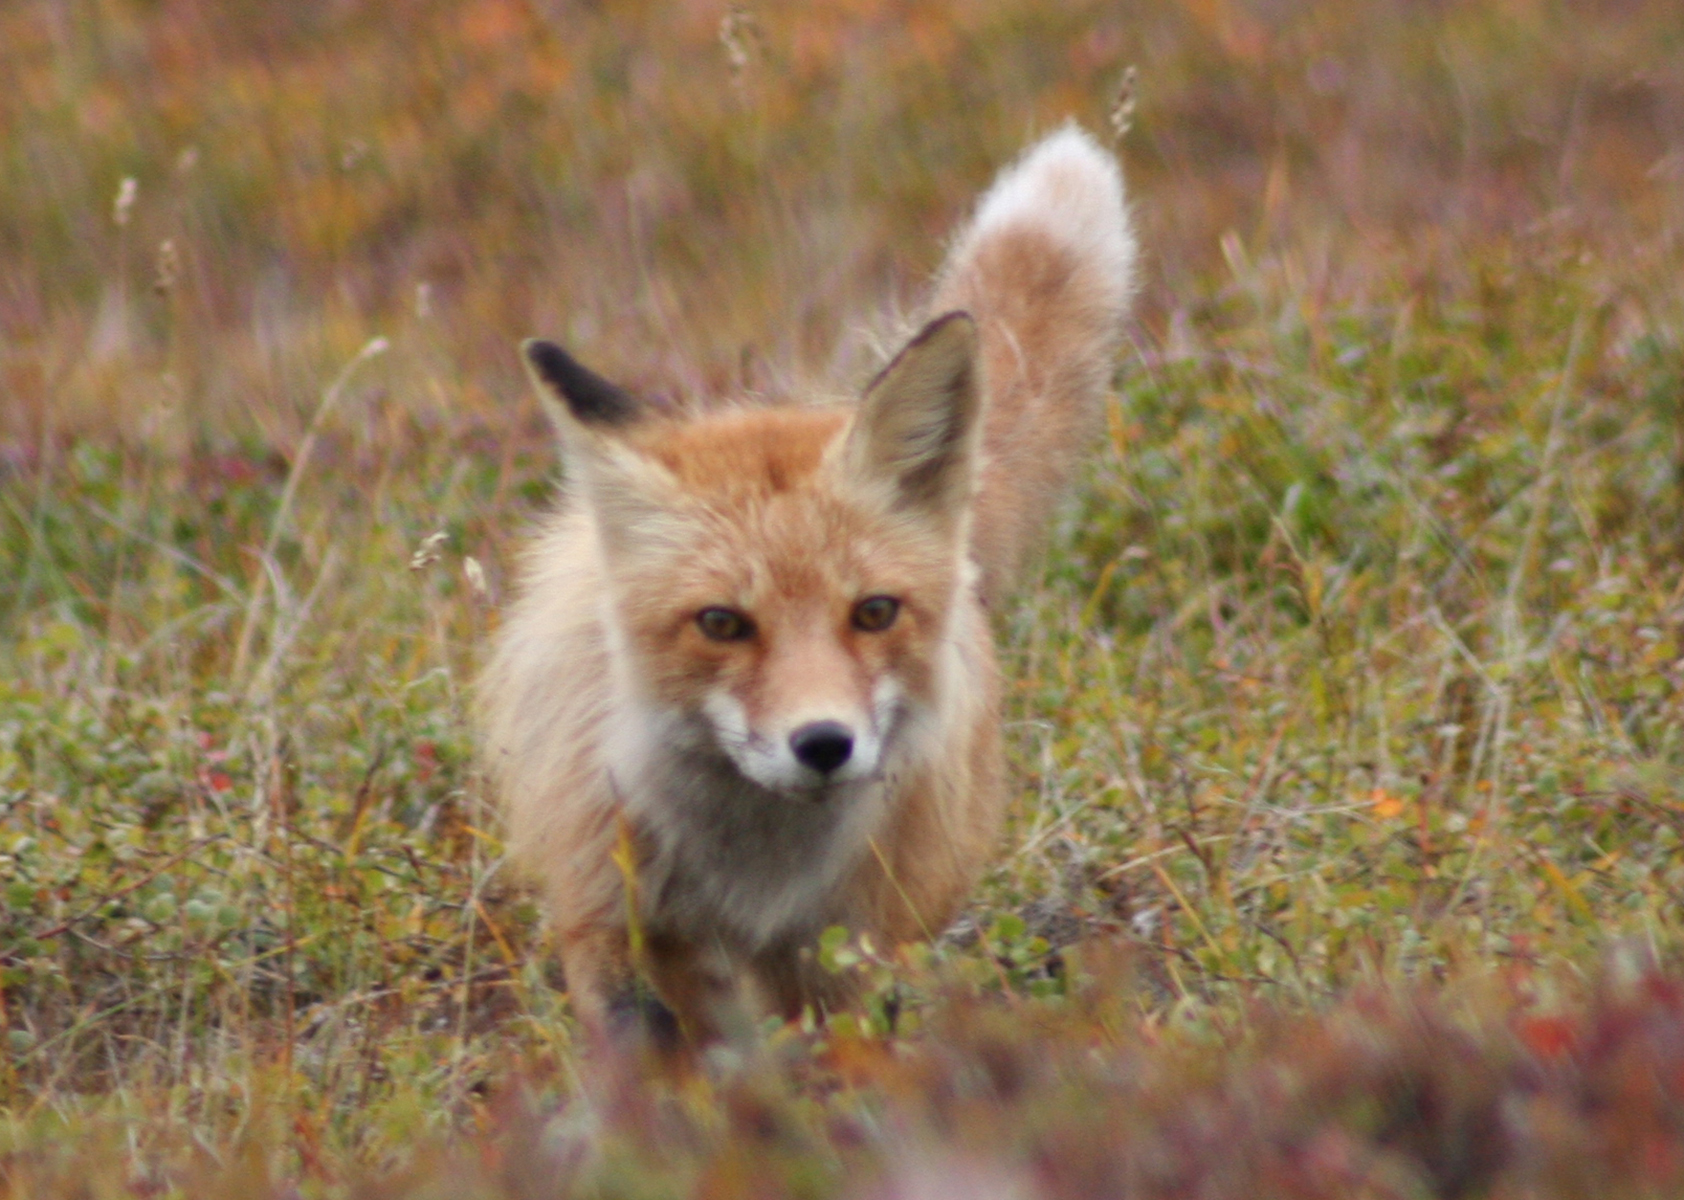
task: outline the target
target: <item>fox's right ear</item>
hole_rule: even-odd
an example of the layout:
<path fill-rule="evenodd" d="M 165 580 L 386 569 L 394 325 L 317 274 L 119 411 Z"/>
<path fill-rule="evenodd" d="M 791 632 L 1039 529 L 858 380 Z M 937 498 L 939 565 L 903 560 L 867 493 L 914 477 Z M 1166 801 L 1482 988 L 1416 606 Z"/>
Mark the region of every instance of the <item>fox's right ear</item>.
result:
<path fill-rule="evenodd" d="M 627 392 L 585 368 L 554 342 L 533 338 L 521 343 L 521 356 L 546 412 L 565 446 L 569 443 L 571 431 L 579 426 L 602 431 L 618 429 L 634 423 L 642 416 L 642 405 Z"/>
<path fill-rule="evenodd" d="M 565 485 L 570 490 L 577 488 L 609 535 L 608 541 L 623 549 L 645 541 L 675 509 L 675 485 L 670 473 L 660 463 L 638 451 L 631 439 L 613 436 L 637 424 L 646 414 L 645 406 L 627 392 L 585 368 L 554 343 L 531 338 L 521 344 L 521 355 L 559 439 Z"/>

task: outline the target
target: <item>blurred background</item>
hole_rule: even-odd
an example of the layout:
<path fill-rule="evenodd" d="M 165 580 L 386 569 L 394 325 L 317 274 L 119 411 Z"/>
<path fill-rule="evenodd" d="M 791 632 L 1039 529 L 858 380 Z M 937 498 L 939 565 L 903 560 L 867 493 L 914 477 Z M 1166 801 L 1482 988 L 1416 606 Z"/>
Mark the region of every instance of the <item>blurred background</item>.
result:
<path fill-rule="evenodd" d="M 1137 110 L 1122 149 L 1148 253 L 1142 336 L 1155 340 L 1198 318 L 1230 252 L 1259 255 L 1289 244 L 1310 302 L 1381 305 L 1417 293 L 1478 293 L 1464 248 L 1501 243 L 1521 267 L 1580 249 L 1627 258 L 1627 271 L 1663 270 L 1684 202 L 1684 20 L 1668 0 L 1450 2 L 1446 0 L 1187 0 L 1158 4 L 839 0 L 827 4 L 601 3 L 525 0 L 270 3 L 175 0 L 18 0 L 0 10 L 0 337 L 0 467 L 15 473 L 70 434 L 290 448 L 313 411 L 323 380 L 373 335 L 394 340 L 369 418 L 417 435 L 533 426 L 509 347 L 534 331 L 561 337 L 605 370 L 682 396 L 737 387 L 746 356 L 777 371 L 855 364 L 847 324 L 917 296 L 948 228 L 992 170 L 1036 133 L 1072 116 L 1103 132 L 1125 67 L 1138 67 Z"/>

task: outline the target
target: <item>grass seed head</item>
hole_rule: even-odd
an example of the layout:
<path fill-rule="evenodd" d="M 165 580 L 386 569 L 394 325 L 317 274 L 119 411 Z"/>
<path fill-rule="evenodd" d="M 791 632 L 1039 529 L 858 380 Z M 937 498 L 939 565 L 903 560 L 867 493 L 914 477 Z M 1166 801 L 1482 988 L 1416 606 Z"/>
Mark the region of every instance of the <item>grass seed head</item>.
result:
<path fill-rule="evenodd" d="M 733 4 L 721 20 L 719 30 L 719 39 L 724 49 L 733 81 L 739 83 L 744 79 L 758 49 L 761 35 L 759 24 L 752 10 L 741 4 Z"/>
<path fill-rule="evenodd" d="M 418 572 L 439 561 L 442 556 L 442 549 L 450 538 L 446 531 L 440 530 L 425 537 L 411 556 L 408 566 L 410 571 Z"/>
<path fill-rule="evenodd" d="M 128 224 L 137 191 L 137 182 L 134 176 L 125 176 L 121 181 L 114 203 L 113 214 L 114 221 L 120 228 Z"/>
<path fill-rule="evenodd" d="M 489 598 L 489 590 L 485 573 L 481 564 L 476 558 L 471 556 L 464 556 L 463 563 L 463 574 L 475 596 L 483 600 Z"/>
<path fill-rule="evenodd" d="M 180 257 L 173 239 L 166 239 L 161 242 L 157 254 L 153 291 L 162 296 L 167 296 L 174 287 L 178 279 L 180 270 Z"/>
<path fill-rule="evenodd" d="M 1137 103 L 1137 66 L 1131 63 L 1125 70 L 1107 116 L 1109 126 L 1112 131 L 1114 141 L 1120 143 L 1133 126 Z"/>

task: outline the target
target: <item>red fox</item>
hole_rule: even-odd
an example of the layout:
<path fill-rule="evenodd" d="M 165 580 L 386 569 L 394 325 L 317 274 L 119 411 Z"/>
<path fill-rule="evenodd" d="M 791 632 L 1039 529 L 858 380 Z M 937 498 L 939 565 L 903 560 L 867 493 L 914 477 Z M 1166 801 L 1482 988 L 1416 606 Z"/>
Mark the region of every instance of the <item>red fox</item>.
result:
<path fill-rule="evenodd" d="M 998 840 L 1004 805 L 998 674 L 988 612 L 1012 586 L 1100 417 L 1134 287 L 1136 250 L 1116 161 L 1074 124 L 1036 143 L 987 190 L 938 275 L 928 321 L 850 406 L 785 405 L 678 418 L 643 404 L 544 340 L 524 343 L 523 359 L 562 440 L 564 498 L 533 540 L 479 688 L 488 771 L 504 809 L 513 857 L 542 887 L 575 1011 L 592 1033 L 607 1035 L 625 1013 L 645 1013 L 691 1043 L 732 1035 L 759 1011 L 823 1010 L 846 999 L 805 951 L 827 926 L 842 925 L 888 944 L 938 935 L 956 913 Z"/>

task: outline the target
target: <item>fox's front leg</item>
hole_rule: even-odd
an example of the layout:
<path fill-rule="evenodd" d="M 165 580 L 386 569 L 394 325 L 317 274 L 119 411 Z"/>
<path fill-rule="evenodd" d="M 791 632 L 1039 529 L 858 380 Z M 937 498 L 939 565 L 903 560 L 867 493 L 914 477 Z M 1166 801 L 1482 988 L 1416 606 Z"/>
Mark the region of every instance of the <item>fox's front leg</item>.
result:
<path fill-rule="evenodd" d="M 695 1046 L 724 1040 L 741 1043 L 751 1039 L 754 1025 L 754 1011 L 743 991 L 738 966 L 723 949 L 697 944 L 674 936 L 657 934 L 648 938 L 644 949 L 649 975 L 660 997 L 671 1008 L 683 1037 Z"/>
<path fill-rule="evenodd" d="M 674 1054 L 680 1047 L 683 1039 L 674 1013 L 636 968 L 627 929 L 607 922 L 578 927 L 562 933 L 560 951 L 570 1001 L 592 1044 L 601 1049 L 621 1049 L 644 1042 L 663 1055 Z"/>
<path fill-rule="evenodd" d="M 792 947 L 780 946 L 756 956 L 751 962 L 751 976 L 759 991 L 760 1007 L 792 1021 L 801 1019 L 804 1011 L 810 1008 L 821 1022 L 831 1014 L 853 1008 L 859 1000 L 859 988 L 852 976 L 832 973 L 820 966 L 811 947 Z"/>

